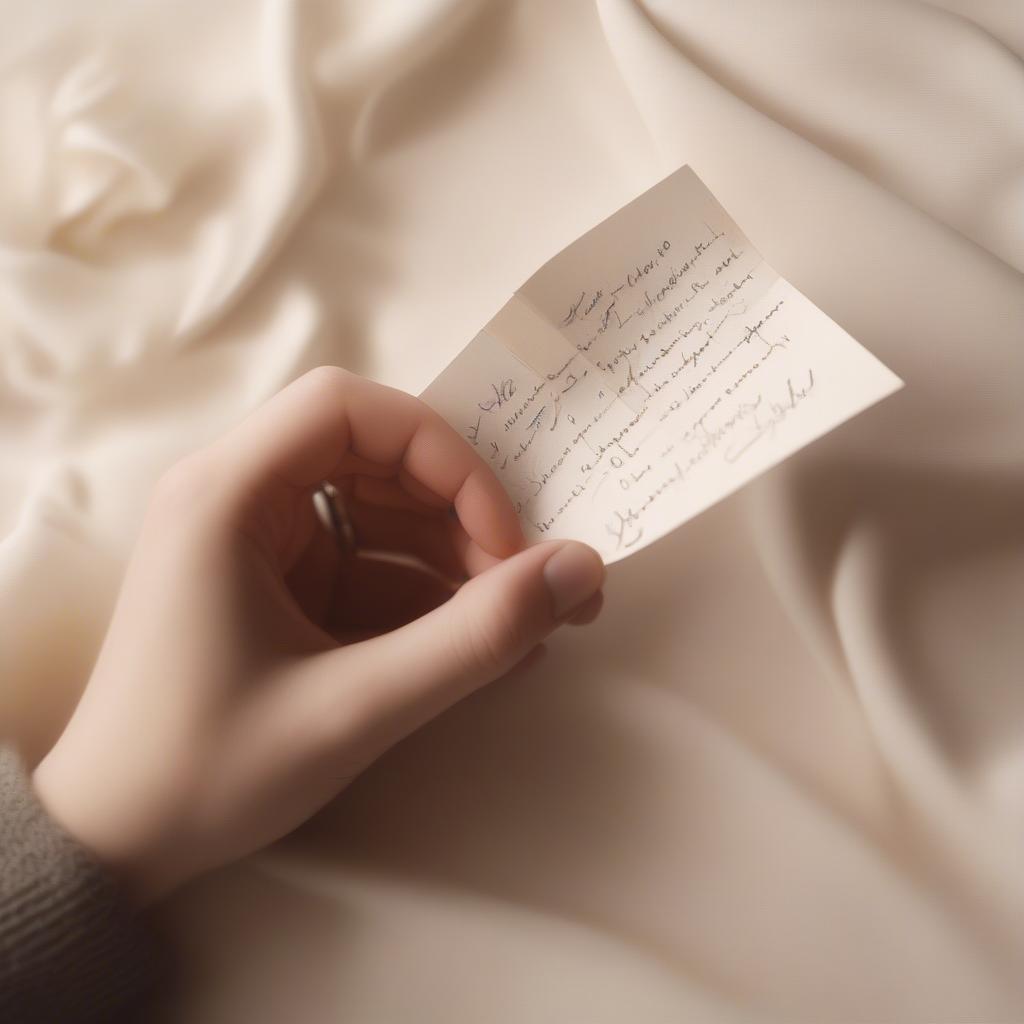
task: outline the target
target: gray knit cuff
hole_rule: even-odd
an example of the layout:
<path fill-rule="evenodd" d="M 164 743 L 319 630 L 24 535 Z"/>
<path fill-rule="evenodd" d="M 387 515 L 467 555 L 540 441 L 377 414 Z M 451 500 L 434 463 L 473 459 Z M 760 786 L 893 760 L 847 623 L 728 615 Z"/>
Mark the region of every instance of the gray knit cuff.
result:
<path fill-rule="evenodd" d="M 115 1020 L 130 1019 L 153 989 L 163 960 L 156 940 L 126 903 L 114 879 L 50 818 L 37 799 L 26 772 L 13 750 L 0 747 L 0 1019 L 7 1024 L 26 1022 Z"/>

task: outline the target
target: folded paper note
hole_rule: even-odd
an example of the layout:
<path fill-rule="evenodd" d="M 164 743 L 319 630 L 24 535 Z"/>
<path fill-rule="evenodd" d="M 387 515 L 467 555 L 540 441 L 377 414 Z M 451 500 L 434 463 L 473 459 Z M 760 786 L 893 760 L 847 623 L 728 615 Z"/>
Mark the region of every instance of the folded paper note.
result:
<path fill-rule="evenodd" d="M 684 166 L 570 245 L 535 273 L 421 396 L 461 433 L 493 468 L 512 499 L 528 539 L 575 538 L 589 543 L 610 563 L 651 543 L 839 424 L 902 386 L 898 378 L 769 266 L 692 170 Z"/>

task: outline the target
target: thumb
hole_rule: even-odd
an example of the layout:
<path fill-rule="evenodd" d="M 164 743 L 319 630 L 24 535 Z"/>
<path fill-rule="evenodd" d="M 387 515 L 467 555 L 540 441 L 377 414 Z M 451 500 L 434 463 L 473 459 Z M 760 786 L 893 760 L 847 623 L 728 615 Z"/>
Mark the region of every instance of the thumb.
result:
<path fill-rule="evenodd" d="M 316 704 L 323 710 L 325 701 L 336 706 L 336 714 L 331 716 L 350 738 L 355 730 L 379 753 L 471 692 L 503 675 L 562 623 L 568 620 L 602 588 L 606 570 L 596 550 L 574 541 L 552 541 L 530 547 L 498 563 L 464 584 L 449 601 L 408 625 L 382 636 L 317 656 L 311 684 L 321 690 Z"/>

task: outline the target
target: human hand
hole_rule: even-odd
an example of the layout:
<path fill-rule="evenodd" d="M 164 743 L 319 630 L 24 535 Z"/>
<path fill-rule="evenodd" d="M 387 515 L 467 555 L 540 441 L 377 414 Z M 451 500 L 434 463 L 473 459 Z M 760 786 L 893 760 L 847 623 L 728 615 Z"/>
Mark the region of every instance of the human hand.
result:
<path fill-rule="evenodd" d="M 596 551 L 575 542 L 550 542 L 526 548 L 509 499 L 488 467 L 442 419 L 419 400 L 330 366 L 314 370 L 279 393 L 226 436 L 171 468 L 155 491 L 130 561 L 109 630 L 85 692 L 64 733 L 33 774 L 38 795 L 53 817 L 102 861 L 122 875 L 141 903 L 150 902 L 193 876 L 250 853 L 292 830 L 325 804 L 386 749 L 447 707 L 522 661 L 559 623 L 591 621 L 600 608 L 604 568 Z M 326 480 L 345 493 L 360 546 L 406 552 L 427 565 L 431 573 L 341 550 L 316 516 L 311 495 Z M 471 577 L 457 589 L 444 578 Z"/>

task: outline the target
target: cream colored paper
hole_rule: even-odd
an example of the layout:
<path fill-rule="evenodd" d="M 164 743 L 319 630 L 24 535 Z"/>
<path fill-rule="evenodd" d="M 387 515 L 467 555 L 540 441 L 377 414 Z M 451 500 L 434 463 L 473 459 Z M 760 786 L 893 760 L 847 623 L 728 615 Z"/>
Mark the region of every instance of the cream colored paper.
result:
<path fill-rule="evenodd" d="M 541 267 L 421 396 L 465 436 L 489 462 L 511 496 L 529 539 L 575 538 L 593 545 L 610 563 L 653 542 L 815 439 L 902 386 L 899 379 L 767 264 L 690 167 L 681 168 L 570 245 Z"/>

